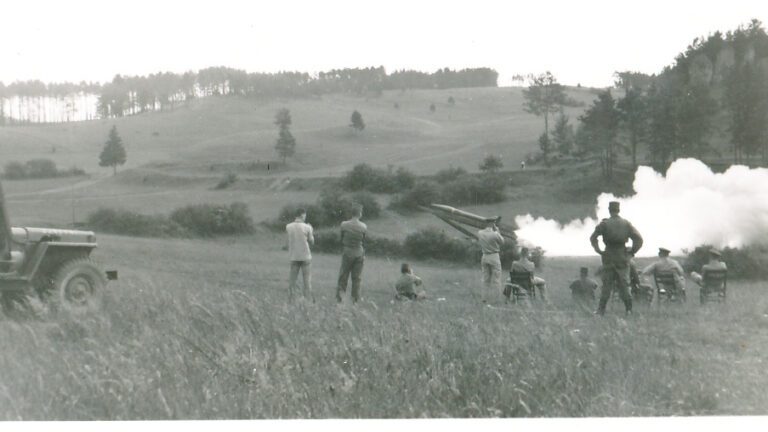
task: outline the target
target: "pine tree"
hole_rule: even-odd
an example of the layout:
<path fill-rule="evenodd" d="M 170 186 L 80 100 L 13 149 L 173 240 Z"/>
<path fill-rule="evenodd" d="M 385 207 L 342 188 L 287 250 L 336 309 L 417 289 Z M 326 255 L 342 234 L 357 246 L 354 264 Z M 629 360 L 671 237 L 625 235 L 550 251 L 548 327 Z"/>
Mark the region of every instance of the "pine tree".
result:
<path fill-rule="evenodd" d="M 279 135 L 276 143 L 275 148 L 285 164 L 287 157 L 292 157 L 295 153 L 295 148 L 296 142 L 289 129 L 289 127 L 292 122 L 289 109 L 282 108 L 276 115 L 275 124 L 279 126 Z"/>
<path fill-rule="evenodd" d="M 364 130 L 365 126 L 362 116 L 356 109 L 352 114 L 351 117 L 350 121 L 351 121 L 350 127 L 354 129 L 359 132 L 363 130 Z"/>
<path fill-rule="evenodd" d="M 125 164 L 127 157 L 126 152 L 121 139 L 117 131 L 116 126 L 113 126 L 109 133 L 109 137 L 100 155 L 100 159 L 99 166 L 106 167 L 110 166 L 113 167 L 113 175 L 116 175 L 116 166 Z"/>

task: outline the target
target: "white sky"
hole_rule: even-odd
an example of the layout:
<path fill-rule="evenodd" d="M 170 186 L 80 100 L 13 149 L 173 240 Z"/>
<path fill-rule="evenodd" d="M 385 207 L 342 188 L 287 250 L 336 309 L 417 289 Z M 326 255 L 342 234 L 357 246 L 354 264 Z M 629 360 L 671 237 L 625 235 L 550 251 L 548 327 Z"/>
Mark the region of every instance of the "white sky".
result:
<path fill-rule="evenodd" d="M 388 71 L 404 68 L 431 71 L 441 67 L 457 68 L 487 66 L 500 72 L 499 86 L 510 85 L 512 74 L 552 71 L 563 84 L 601 86 L 611 85 L 614 70 L 634 70 L 656 74 L 696 37 L 732 29 L 756 17 L 768 25 L 768 1 L 742 0 L 715 1 L 636 0 L 631 2 L 591 0 L 507 1 L 330 0 L 254 1 L 71 0 L 59 1 L 12 0 L 2 2 L 0 26 L 0 81 L 39 79 L 46 81 L 108 81 L 116 74 L 141 75 L 162 71 L 180 72 L 220 65 L 255 71 L 298 70 L 312 72 L 344 67 L 385 66 Z"/>

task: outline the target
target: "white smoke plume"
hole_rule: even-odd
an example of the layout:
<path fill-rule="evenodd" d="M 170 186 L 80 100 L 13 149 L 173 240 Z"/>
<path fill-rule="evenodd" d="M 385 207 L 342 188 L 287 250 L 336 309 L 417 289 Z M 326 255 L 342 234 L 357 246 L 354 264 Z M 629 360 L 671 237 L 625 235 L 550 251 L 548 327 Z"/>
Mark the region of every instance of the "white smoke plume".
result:
<path fill-rule="evenodd" d="M 599 219 L 608 217 L 608 203 L 613 200 L 621 201 L 621 216 L 632 222 L 644 238 L 644 245 L 637 256 L 654 256 L 659 247 L 667 247 L 674 255 L 703 244 L 709 244 L 718 247 L 737 247 L 768 242 L 768 169 L 733 166 L 723 173 L 715 174 L 705 164 L 695 159 L 679 159 L 670 165 L 665 177 L 649 167 L 638 167 L 633 185 L 635 196 L 617 198 L 610 194 L 602 194 L 597 198 L 596 214 Z M 549 256 L 582 256 L 595 254 L 589 243 L 589 238 L 599 220 L 589 217 L 563 225 L 551 220 L 524 215 L 515 218 L 519 229 L 516 233 L 523 242 L 541 246 Z"/>

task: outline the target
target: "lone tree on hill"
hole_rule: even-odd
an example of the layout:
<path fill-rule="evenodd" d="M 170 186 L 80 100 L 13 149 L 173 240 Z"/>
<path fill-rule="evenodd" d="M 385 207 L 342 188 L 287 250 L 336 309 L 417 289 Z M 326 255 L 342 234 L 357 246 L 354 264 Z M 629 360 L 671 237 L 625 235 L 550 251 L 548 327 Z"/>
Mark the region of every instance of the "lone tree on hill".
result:
<path fill-rule="evenodd" d="M 362 116 L 357 110 L 354 110 L 352 114 L 350 119 L 351 123 L 349 126 L 353 128 L 355 130 L 359 132 L 363 130 L 364 130 L 365 126 Z"/>
<path fill-rule="evenodd" d="M 534 76 L 529 76 L 530 84 L 528 88 L 523 90 L 523 95 L 525 99 L 524 110 L 537 116 L 544 116 L 545 124 L 545 134 L 549 135 L 549 115 L 559 112 L 563 106 L 572 105 L 573 101 L 570 100 L 565 93 L 563 85 L 559 84 L 554 76 L 551 72 L 548 71 L 542 74 Z"/>
<path fill-rule="evenodd" d="M 113 175 L 116 175 L 116 166 L 125 164 L 127 157 L 126 152 L 121 139 L 117 131 L 116 126 L 113 126 L 109 133 L 109 137 L 100 155 L 100 159 L 99 166 L 106 167 L 110 166 L 113 167 Z"/>
<path fill-rule="evenodd" d="M 503 165 L 501 158 L 493 155 L 488 155 L 479 166 L 479 169 L 484 172 L 491 174 L 495 173 L 501 169 Z"/>
<path fill-rule="evenodd" d="M 295 146 L 296 142 L 295 139 L 290 132 L 289 127 L 292 121 L 291 120 L 290 111 L 286 107 L 277 112 L 274 123 L 279 126 L 279 135 L 276 143 L 275 148 L 285 164 L 287 157 L 292 157 L 295 153 Z"/>

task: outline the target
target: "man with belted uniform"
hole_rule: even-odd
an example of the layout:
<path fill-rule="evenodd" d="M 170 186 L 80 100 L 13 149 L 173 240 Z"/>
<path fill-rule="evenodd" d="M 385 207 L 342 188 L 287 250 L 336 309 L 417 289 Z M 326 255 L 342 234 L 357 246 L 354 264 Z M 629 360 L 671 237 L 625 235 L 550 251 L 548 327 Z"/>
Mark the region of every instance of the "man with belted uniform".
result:
<path fill-rule="evenodd" d="M 619 216 L 620 208 L 620 203 L 612 200 L 609 204 L 609 218 L 601 220 L 590 237 L 590 242 L 593 248 L 601 257 L 603 267 L 602 276 L 602 284 L 598 308 L 596 314 L 603 315 L 612 291 L 615 287 L 625 305 L 626 313 L 631 315 L 632 307 L 632 298 L 629 290 L 630 282 L 630 252 L 633 256 L 642 247 L 643 241 L 642 237 L 635 227 L 628 221 Z M 601 251 L 598 241 L 598 237 L 602 237 L 605 248 Z M 632 246 L 629 254 L 625 245 L 631 238 Z"/>

